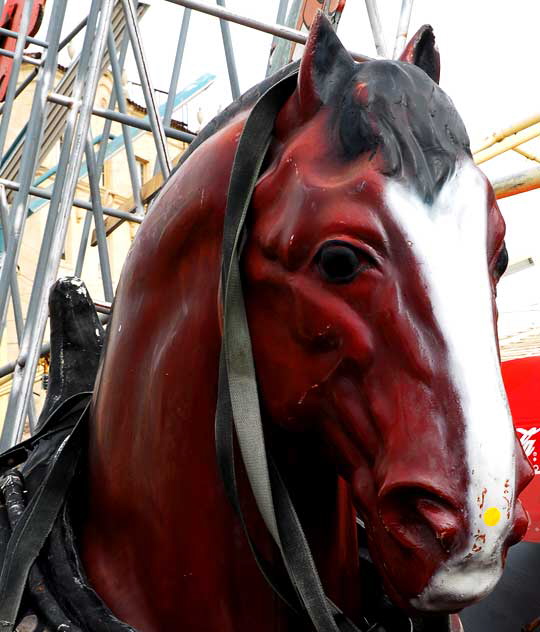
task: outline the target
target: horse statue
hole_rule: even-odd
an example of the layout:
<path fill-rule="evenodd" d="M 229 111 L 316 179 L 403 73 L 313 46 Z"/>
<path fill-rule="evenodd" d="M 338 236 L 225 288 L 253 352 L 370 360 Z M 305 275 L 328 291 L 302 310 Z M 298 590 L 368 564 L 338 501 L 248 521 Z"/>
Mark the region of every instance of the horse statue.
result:
<path fill-rule="evenodd" d="M 209 124 L 195 140 L 148 213 L 127 258 L 114 302 L 83 440 L 84 458 L 37 563 L 53 601 L 70 618 L 65 629 L 153 632 L 178 629 L 183 632 L 438 631 L 461 630 L 457 612 L 491 593 L 501 575 L 507 549 L 523 537 L 529 521 L 517 497 L 533 474 L 515 435 L 500 374 L 497 340 L 496 286 L 509 261 L 504 244 L 505 226 L 489 182 L 473 163 L 465 128 L 450 99 L 439 87 L 439 58 L 431 27 L 421 27 L 398 61 L 374 60 L 355 64 L 322 13 L 315 19 L 301 60 L 254 87 Z M 216 460 L 216 444 L 227 444 L 237 454 Z M 227 214 L 238 206 L 240 219 L 232 235 Z M 235 430 L 218 431 L 230 416 Z M 22 483 L 11 475 L 11 494 Z"/>

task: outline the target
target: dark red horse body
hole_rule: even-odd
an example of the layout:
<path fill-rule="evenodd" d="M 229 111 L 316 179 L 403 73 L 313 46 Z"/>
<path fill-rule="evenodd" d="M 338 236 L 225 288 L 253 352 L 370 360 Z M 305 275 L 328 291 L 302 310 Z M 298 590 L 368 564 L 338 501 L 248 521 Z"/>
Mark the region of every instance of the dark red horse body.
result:
<path fill-rule="evenodd" d="M 452 612 L 489 593 L 499 577 L 507 547 L 523 535 L 527 521 L 517 496 L 530 477 L 530 468 L 514 436 L 501 382 L 496 347 L 495 286 L 505 267 L 504 224 L 488 182 L 473 165 L 463 125 L 448 98 L 437 88 L 438 58 L 430 28 L 422 29 L 398 62 L 378 61 L 354 64 L 327 23 L 319 17 L 312 30 L 300 68 L 298 86 L 278 116 L 274 140 L 253 197 L 243 264 L 246 301 L 268 444 L 280 466 L 312 548 L 327 595 L 355 621 L 366 610 L 355 523 L 357 511 L 366 525 L 370 552 L 393 602 L 408 611 Z M 215 460 L 214 425 L 221 334 L 220 269 L 224 206 L 236 144 L 255 98 L 249 96 L 195 149 L 170 180 L 143 224 L 127 260 L 117 296 L 96 392 L 90 433 L 88 514 L 82 534 L 83 558 L 90 581 L 117 616 L 144 632 L 170 629 L 230 632 L 304 629 L 270 589 L 256 567 L 239 522 L 225 496 Z M 242 474 L 240 488 L 250 529 L 268 559 L 277 556 Z"/>

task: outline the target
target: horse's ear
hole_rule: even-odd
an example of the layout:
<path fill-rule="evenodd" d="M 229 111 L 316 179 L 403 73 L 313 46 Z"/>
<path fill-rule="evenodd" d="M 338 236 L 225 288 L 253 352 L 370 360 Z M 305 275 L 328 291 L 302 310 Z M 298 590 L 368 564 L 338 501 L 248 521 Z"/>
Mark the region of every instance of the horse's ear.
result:
<path fill-rule="evenodd" d="M 402 61 L 414 64 L 422 69 L 434 82 L 439 83 L 440 73 L 440 57 L 439 52 L 435 43 L 435 38 L 433 30 L 430 25 L 423 25 L 416 33 L 409 42 L 399 59 Z"/>
<path fill-rule="evenodd" d="M 354 65 L 354 61 L 342 44 L 335 32 L 331 24 L 322 11 L 319 11 L 313 21 L 305 47 L 300 65 L 298 83 L 298 92 L 299 102 L 303 117 L 307 119 L 317 112 L 321 105 L 327 103 L 345 81 L 350 78 Z"/>

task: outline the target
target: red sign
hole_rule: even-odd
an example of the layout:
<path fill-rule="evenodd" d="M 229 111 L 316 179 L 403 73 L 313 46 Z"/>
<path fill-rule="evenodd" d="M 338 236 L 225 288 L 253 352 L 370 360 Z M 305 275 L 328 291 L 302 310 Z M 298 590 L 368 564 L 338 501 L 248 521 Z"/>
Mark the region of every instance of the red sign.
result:
<path fill-rule="evenodd" d="M 540 357 L 531 357 L 502 362 L 502 372 L 517 435 L 535 471 L 535 477 L 523 492 L 520 497 L 531 519 L 531 524 L 524 540 L 531 542 L 540 542 Z"/>
<path fill-rule="evenodd" d="M 7 0 L 0 18 L 0 27 L 6 29 L 19 33 L 20 25 L 25 2 L 32 2 L 32 0 Z M 27 35 L 32 36 L 36 34 L 40 26 L 44 11 L 46 0 L 33 0 L 28 31 Z M 13 64 L 13 59 L 5 56 L 0 56 L 0 101 L 4 101 L 10 77 Z M 17 40 L 14 36 L 0 35 L 0 48 L 14 52 L 16 47 Z"/>

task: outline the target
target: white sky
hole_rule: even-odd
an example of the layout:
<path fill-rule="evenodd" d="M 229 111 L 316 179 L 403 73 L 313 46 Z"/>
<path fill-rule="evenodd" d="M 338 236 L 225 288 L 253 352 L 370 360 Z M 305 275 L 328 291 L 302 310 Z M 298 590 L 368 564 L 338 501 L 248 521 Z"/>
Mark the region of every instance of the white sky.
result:
<path fill-rule="evenodd" d="M 473 146 L 486 136 L 540 109 L 540 85 L 537 68 L 540 7 L 538 0 L 521 0 L 511 3 L 500 0 L 415 0 L 409 33 L 413 34 L 424 23 L 432 23 L 441 55 L 441 87 L 450 95 L 466 124 Z M 501 200 L 500 205 L 507 223 L 507 241 L 511 262 L 530 256 L 536 259 L 536 266 L 503 279 L 499 292 L 500 326 L 502 335 L 540 324 L 540 190 Z M 193 113 L 201 106 L 206 120 L 231 100 L 218 20 L 193 11 L 179 84 L 179 88 L 208 71 L 218 76 L 215 85 L 191 107 L 187 121 L 194 130 L 198 125 Z M 143 38 L 155 88 L 167 91 L 184 9 L 164 0 L 154 0 L 142 21 Z M 264 77 L 271 40 L 269 35 L 232 24 L 231 29 L 241 90 L 246 90 Z M 375 56 L 375 51 L 364 0 L 348 0 L 337 32 L 347 48 Z M 278 0 L 227 0 L 227 9 L 268 22 L 275 22 Z M 539 165 L 512 151 L 481 166 L 490 178 L 494 178 Z M 392 50 L 401 0 L 379 0 L 378 4 L 388 49 Z M 65 34 L 88 12 L 91 0 L 70 0 L 65 24 Z M 139 81 L 132 59 L 127 66 L 128 80 Z M 540 155 L 540 139 L 523 146 Z M 47 7 L 50 12 L 53 2 L 49 0 Z"/>

